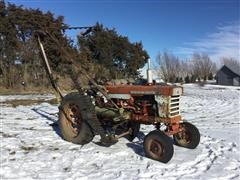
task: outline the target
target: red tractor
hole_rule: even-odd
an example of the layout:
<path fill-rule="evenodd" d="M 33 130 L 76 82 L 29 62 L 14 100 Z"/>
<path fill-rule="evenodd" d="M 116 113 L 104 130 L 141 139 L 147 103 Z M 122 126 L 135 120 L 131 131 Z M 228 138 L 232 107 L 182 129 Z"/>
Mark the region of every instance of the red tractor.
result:
<path fill-rule="evenodd" d="M 89 143 L 93 138 L 95 134 L 100 134 L 103 142 L 112 143 L 121 137 L 127 137 L 131 142 L 137 135 L 140 128 L 140 124 L 153 125 L 156 129 L 145 136 L 143 146 L 147 157 L 166 163 L 172 158 L 174 150 L 173 144 L 192 149 L 196 148 L 200 140 L 200 135 L 198 130 L 195 126 L 188 122 L 183 122 L 180 113 L 180 98 L 183 92 L 183 87 L 164 85 L 155 85 L 150 81 L 144 85 L 107 85 L 102 87 L 94 88 L 94 86 L 87 91 L 85 95 L 81 95 L 78 93 L 71 93 L 64 96 L 60 108 L 59 121 L 62 134 L 64 139 L 72 142 L 82 144 Z M 104 92 L 107 92 L 107 96 Z"/>
<path fill-rule="evenodd" d="M 198 145 L 200 140 L 200 134 L 197 128 L 189 122 L 183 121 L 180 112 L 180 99 L 183 92 L 183 88 L 175 85 L 158 85 L 153 82 L 149 62 L 148 77 L 148 83 L 141 85 L 129 85 L 125 84 L 119 85 L 105 85 L 100 86 L 87 75 L 86 72 L 82 71 L 85 76 L 89 79 L 90 83 L 89 88 L 84 90 L 78 88 L 79 92 L 74 92 L 63 96 L 56 84 L 53 81 L 50 67 L 43 46 L 39 37 L 38 40 L 49 76 L 53 86 L 62 98 L 61 104 L 59 107 L 59 122 L 62 138 L 68 141 L 79 144 L 85 144 L 91 142 L 95 135 L 101 135 L 101 144 L 107 146 L 116 143 L 120 137 L 125 137 L 131 141 L 137 136 L 140 129 L 140 124 L 153 125 L 156 130 L 152 131 L 145 136 L 143 145 L 146 156 L 155 160 L 166 163 L 172 158 L 174 151 L 173 144 L 194 150 Z"/>

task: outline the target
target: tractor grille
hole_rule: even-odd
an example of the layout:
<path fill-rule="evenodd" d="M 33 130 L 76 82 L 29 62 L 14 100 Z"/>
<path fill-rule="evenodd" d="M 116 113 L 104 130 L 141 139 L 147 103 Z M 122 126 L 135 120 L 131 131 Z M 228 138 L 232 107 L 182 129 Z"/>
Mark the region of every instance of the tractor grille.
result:
<path fill-rule="evenodd" d="M 179 109 L 180 102 L 179 104 L 180 100 L 180 96 L 178 95 L 174 96 L 171 96 L 170 100 L 170 104 L 169 111 L 170 109 L 169 113 L 170 117 L 172 117 L 176 116 L 180 114 L 180 107 Z"/>

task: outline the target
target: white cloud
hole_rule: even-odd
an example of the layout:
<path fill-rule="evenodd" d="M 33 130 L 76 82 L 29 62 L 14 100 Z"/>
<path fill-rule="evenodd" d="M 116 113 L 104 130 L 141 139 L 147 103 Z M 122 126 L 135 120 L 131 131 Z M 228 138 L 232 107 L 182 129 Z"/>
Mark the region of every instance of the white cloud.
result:
<path fill-rule="evenodd" d="M 206 37 L 197 40 L 192 42 L 188 42 L 182 47 L 178 47 L 175 52 L 179 55 L 183 55 L 187 57 L 189 57 L 195 52 L 203 53 L 207 53 L 214 61 L 218 61 L 221 57 L 230 57 L 238 59 L 240 62 L 240 24 L 238 23 L 234 23 L 225 26 L 221 26 L 217 27 L 217 32 L 208 34 Z"/>

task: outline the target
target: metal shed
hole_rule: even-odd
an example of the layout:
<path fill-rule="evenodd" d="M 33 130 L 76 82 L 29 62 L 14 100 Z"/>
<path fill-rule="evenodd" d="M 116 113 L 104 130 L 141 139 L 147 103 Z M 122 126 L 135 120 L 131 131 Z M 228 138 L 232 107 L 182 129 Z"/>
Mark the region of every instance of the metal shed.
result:
<path fill-rule="evenodd" d="M 223 67 L 217 72 L 216 76 L 217 84 L 222 85 L 239 86 L 240 86 L 240 68 L 236 66 L 223 65 Z"/>

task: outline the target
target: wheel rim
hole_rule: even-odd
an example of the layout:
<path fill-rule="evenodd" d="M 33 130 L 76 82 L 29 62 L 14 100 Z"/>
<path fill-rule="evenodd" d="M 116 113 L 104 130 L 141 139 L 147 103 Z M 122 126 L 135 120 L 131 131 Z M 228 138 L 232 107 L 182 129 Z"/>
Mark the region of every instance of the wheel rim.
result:
<path fill-rule="evenodd" d="M 155 159 L 162 159 L 160 158 L 164 156 L 164 151 L 165 153 L 163 145 L 158 141 L 154 139 L 153 139 L 149 141 L 149 143 L 148 147 L 147 147 L 152 158 L 153 157 Z"/>
<path fill-rule="evenodd" d="M 182 129 L 183 130 L 176 135 L 176 136 L 178 140 L 179 143 L 185 145 L 189 144 L 191 141 L 191 134 L 187 129 L 187 128 L 183 126 Z"/>
<path fill-rule="evenodd" d="M 67 119 L 66 123 L 69 128 L 75 137 L 76 136 L 79 134 L 79 131 L 81 123 L 81 114 L 79 109 L 80 109 L 78 105 L 76 104 L 70 103 L 72 104 L 68 104 L 67 110 L 66 113 Z"/>

